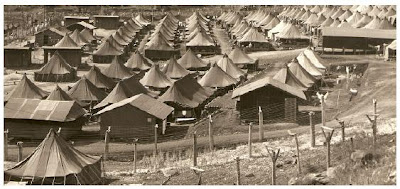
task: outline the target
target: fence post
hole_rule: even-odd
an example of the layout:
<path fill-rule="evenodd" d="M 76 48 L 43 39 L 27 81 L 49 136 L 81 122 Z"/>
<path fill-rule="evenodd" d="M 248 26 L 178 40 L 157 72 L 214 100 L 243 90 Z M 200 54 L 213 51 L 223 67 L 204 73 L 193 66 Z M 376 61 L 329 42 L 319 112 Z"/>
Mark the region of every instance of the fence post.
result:
<path fill-rule="evenodd" d="M 292 133 L 289 129 L 288 131 L 289 135 L 293 136 L 295 139 L 297 154 L 297 158 L 298 170 L 298 174 L 301 174 L 301 169 L 300 156 L 300 152 L 299 148 L 298 137 L 297 133 Z"/>
<path fill-rule="evenodd" d="M 263 123 L 263 113 L 260 105 L 259 107 L 259 140 L 262 142 L 264 138 Z"/>
<path fill-rule="evenodd" d="M 133 141 L 134 145 L 134 173 L 137 173 L 137 143 L 139 139 L 135 138 Z"/>
<path fill-rule="evenodd" d="M 60 136 L 62 128 L 60 127 L 59 127 L 57 132 L 57 136 L 58 134 Z"/>
<path fill-rule="evenodd" d="M 252 122 L 250 122 L 249 125 L 248 141 L 248 153 L 250 159 L 252 156 Z"/>
<path fill-rule="evenodd" d="M 271 158 L 272 162 L 272 185 L 276 185 L 276 162 L 279 156 L 280 150 L 279 148 L 277 151 L 273 150 L 270 151 L 266 145 L 266 148 Z"/>
<path fill-rule="evenodd" d="M 354 150 L 354 144 L 353 137 L 350 138 L 351 144 L 351 149 L 353 153 Z"/>
<path fill-rule="evenodd" d="M 311 139 L 310 137 L 311 141 L 311 147 L 315 147 L 315 127 L 313 123 L 313 116 L 315 113 L 311 111 L 309 112 L 310 122 L 310 131 Z"/>
<path fill-rule="evenodd" d="M 331 128 L 325 126 L 321 126 L 321 129 L 326 140 L 327 152 L 327 171 L 330 166 L 330 142 L 332 138 L 334 131 L 334 130 L 335 129 Z M 330 131 L 327 133 L 325 133 L 325 129 L 326 130 Z"/>
<path fill-rule="evenodd" d="M 235 158 L 236 162 L 236 166 L 237 178 L 236 185 L 241 185 L 240 180 L 240 161 L 239 157 L 237 157 Z"/>
<path fill-rule="evenodd" d="M 24 142 L 21 141 L 17 142 L 18 150 L 18 157 L 17 161 L 20 162 L 22 161 L 23 155 L 23 143 Z"/>
<path fill-rule="evenodd" d="M 5 162 L 8 158 L 8 135 L 9 131 L 8 129 L 4 131 L 4 160 Z"/>
<path fill-rule="evenodd" d="M 104 161 L 107 161 L 108 160 L 109 146 L 109 141 L 110 139 L 109 134 L 111 130 L 111 126 L 108 126 L 108 128 L 105 132 L 105 140 L 104 155 Z"/>
<path fill-rule="evenodd" d="M 197 166 L 197 154 L 198 156 L 197 149 L 197 139 L 196 130 L 193 134 L 193 166 Z"/>
<path fill-rule="evenodd" d="M 213 136 L 212 123 L 212 117 L 213 116 L 209 115 L 209 140 L 210 150 L 213 151 L 214 147 L 214 140 Z"/>
<path fill-rule="evenodd" d="M 373 142 L 373 147 L 375 152 L 376 143 L 377 139 L 377 119 L 379 115 L 379 114 L 375 113 L 378 111 L 376 110 L 377 100 L 375 99 L 373 99 L 373 109 L 374 107 L 373 112 L 373 119 L 371 119 L 370 115 L 367 114 L 366 116 L 372 125 Z"/>
<path fill-rule="evenodd" d="M 167 124 L 167 119 L 164 119 L 163 121 L 162 130 L 162 134 L 165 135 Z"/>
<path fill-rule="evenodd" d="M 156 124 L 154 128 L 154 161 L 155 164 L 154 167 L 156 171 L 157 167 L 157 149 L 158 151 L 157 142 L 158 142 L 157 139 L 158 141 L 157 137 L 158 133 L 157 135 L 158 124 Z"/>
<path fill-rule="evenodd" d="M 336 118 L 336 119 L 340 125 L 341 126 L 341 130 L 342 142 L 345 142 L 345 124 L 343 120 L 340 120 Z"/>

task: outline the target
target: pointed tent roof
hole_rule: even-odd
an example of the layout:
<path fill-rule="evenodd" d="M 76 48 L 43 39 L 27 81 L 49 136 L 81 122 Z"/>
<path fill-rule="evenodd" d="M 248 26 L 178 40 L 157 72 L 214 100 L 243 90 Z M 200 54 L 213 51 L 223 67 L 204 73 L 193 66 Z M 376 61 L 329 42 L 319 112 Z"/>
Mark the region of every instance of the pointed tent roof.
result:
<path fill-rule="evenodd" d="M 71 37 L 71 38 L 77 45 L 82 46 L 86 45 L 89 42 L 84 38 L 82 37 L 78 29 L 75 29 L 73 33 L 72 33 L 70 37 Z"/>
<path fill-rule="evenodd" d="M 367 15 L 374 17 L 374 16 L 378 16 L 381 11 L 377 6 L 374 6 L 372 10 L 366 14 L 369 14 Z"/>
<path fill-rule="evenodd" d="M 145 44 L 145 49 L 156 50 L 163 50 L 168 51 L 172 51 L 175 49 L 165 40 L 159 32 L 158 35 L 154 35 L 153 38 L 149 39 L 151 40 Z"/>
<path fill-rule="evenodd" d="M 257 27 L 264 26 L 262 25 L 267 25 L 273 18 L 277 18 L 271 14 L 268 14 L 268 15 L 261 20 L 261 21 L 256 24 Z"/>
<path fill-rule="evenodd" d="M 213 39 L 208 35 L 204 32 L 198 32 L 196 36 L 193 37 L 190 41 L 186 43 L 186 46 L 215 46 Z"/>
<path fill-rule="evenodd" d="M 268 43 L 268 42 L 265 37 L 265 36 L 260 33 L 256 28 L 252 27 L 237 41 L 242 42 L 253 42 L 264 43 Z"/>
<path fill-rule="evenodd" d="M 359 20 L 361 20 L 363 16 L 362 17 L 361 13 L 357 12 L 354 12 L 353 15 L 346 19 L 348 23 L 352 25 L 356 24 Z"/>
<path fill-rule="evenodd" d="M 378 29 L 379 26 L 381 21 L 378 17 L 374 17 L 368 24 L 363 27 L 363 28 L 368 29 Z"/>
<path fill-rule="evenodd" d="M 94 65 L 91 68 L 88 73 L 86 73 L 85 77 L 98 88 L 104 89 L 108 89 L 108 90 L 112 89 L 115 85 L 116 83 L 110 78 L 101 73 L 100 69 Z"/>
<path fill-rule="evenodd" d="M 184 107 L 188 107 L 193 108 L 197 107 L 205 101 L 213 94 L 212 91 L 204 88 L 193 78 L 189 75 L 186 76 L 174 82 L 170 88 L 159 98 L 160 101 L 165 102 L 172 102 Z"/>
<path fill-rule="evenodd" d="M 396 10 L 394 8 L 390 7 L 386 13 L 385 12 L 384 17 L 388 17 L 391 16 L 396 15 Z"/>
<path fill-rule="evenodd" d="M 123 64 L 118 57 L 119 56 L 115 56 L 112 61 L 110 65 L 102 71 L 103 74 L 109 78 L 120 79 L 126 78 L 132 76 L 132 74 L 128 68 L 123 65 Z"/>
<path fill-rule="evenodd" d="M 68 35 L 70 34 L 65 34 L 65 35 L 58 43 L 53 46 L 55 47 L 79 47 L 79 45 Z"/>
<path fill-rule="evenodd" d="M 37 86 L 30 80 L 27 77 L 25 73 L 24 73 L 22 78 L 20 82 L 16 85 L 10 93 L 6 96 L 5 101 L 8 101 L 8 99 L 14 98 L 18 98 L 37 99 L 42 99 L 48 96 L 49 93 L 48 92 L 43 90 Z"/>
<path fill-rule="evenodd" d="M 213 87 L 213 88 L 217 87 L 221 88 L 233 85 L 239 82 L 224 71 L 216 64 L 215 63 L 199 81 L 199 84 L 204 87 Z"/>
<path fill-rule="evenodd" d="M 337 17 L 329 27 L 338 27 L 341 23 Z"/>
<path fill-rule="evenodd" d="M 296 77 L 290 70 L 290 68 L 289 70 L 286 64 L 282 69 L 277 72 L 273 78 L 274 79 L 280 82 L 284 83 L 301 90 L 303 91 L 307 90 L 307 87 L 299 80 Z"/>
<path fill-rule="evenodd" d="M 348 18 L 354 14 L 349 10 L 346 10 L 343 14 L 338 17 L 340 21 L 341 20 L 342 21 L 347 19 Z"/>
<path fill-rule="evenodd" d="M 356 11 L 360 12 L 362 14 L 366 14 L 371 11 L 373 10 L 371 9 L 373 9 L 371 5 L 361 5 L 357 7 Z"/>
<path fill-rule="evenodd" d="M 150 59 L 147 58 L 142 54 L 136 50 L 127 61 L 125 64 L 126 67 L 135 70 L 149 70 L 151 67 L 153 63 Z"/>
<path fill-rule="evenodd" d="M 341 22 L 342 23 L 337 26 L 340 28 L 354 28 L 350 25 L 352 24 L 350 24 L 345 20 L 344 20 Z"/>
<path fill-rule="evenodd" d="M 163 73 L 170 78 L 174 79 L 178 79 L 183 77 L 189 74 L 189 71 L 184 68 L 179 64 L 178 64 L 176 59 L 173 55 L 166 63 L 162 70 Z"/>
<path fill-rule="evenodd" d="M 221 69 L 232 77 L 236 79 L 240 79 L 240 77 L 247 75 L 239 68 L 238 68 L 228 56 L 227 54 L 224 54 L 222 58 L 217 62 L 217 64 Z"/>
<path fill-rule="evenodd" d="M 372 21 L 372 18 L 366 15 L 362 15 L 364 16 L 356 23 L 352 25 L 354 28 L 361 28 L 363 27 Z"/>
<path fill-rule="evenodd" d="M 328 17 L 326 15 L 333 10 L 332 9 L 330 6 L 324 6 L 322 10 L 320 11 L 322 12 L 317 13 L 319 14 L 317 15 L 322 14 L 326 17 Z"/>
<path fill-rule="evenodd" d="M 309 38 L 301 33 L 301 32 L 294 24 L 288 23 L 283 29 L 280 33 L 278 33 L 276 37 L 284 39 L 307 39 Z"/>
<path fill-rule="evenodd" d="M 312 12 L 317 13 L 321 11 L 321 7 L 319 5 L 315 5 L 312 9 L 309 10 Z"/>
<path fill-rule="evenodd" d="M 331 17 L 328 17 L 325 21 L 321 23 L 320 27 L 330 27 L 334 21 Z"/>
<path fill-rule="evenodd" d="M 84 76 L 78 81 L 77 81 L 67 93 L 68 94 L 73 98 L 82 101 L 100 101 L 104 99 L 107 95 L 106 93 L 98 88 L 92 83 Z"/>
<path fill-rule="evenodd" d="M 274 17 L 269 23 L 261 27 L 264 29 L 269 30 L 273 28 L 279 24 L 280 22 L 280 20 L 276 17 Z"/>
<path fill-rule="evenodd" d="M 54 74 L 59 75 L 68 74 L 76 71 L 72 68 L 60 54 L 59 54 L 57 50 L 52 57 L 49 60 L 39 71 L 35 72 L 37 74 Z"/>
<path fill-rule="evenodd" d="M 253 64 L 257 61 L 251 58 L 239 47 L 235 45 L 234 49 L 231 51 L 229 55 L 228 54 L 229 59 L 231 59 L 234 64 Z"/>
<path fill-rule="evenodd" d="M 85 28 L 80 32 L 80 34 L 82 37 L 83 38 L 87 41 L 90 42 L 94 40 L 96 40 L 92 34 L 89 29 Z"/>
<path fill-rule="evenodd" d="M 302 82 L 302 84 L 308 88 L 312 86 L 315 83 L 316 79 L 310 74 L 298 63 L 297 59 L 295 59 L 288 65 L 289 67 L 289 69 L 295 76 L 297 78 Z"/>
<path fill-rule="evenodd" d="M 183 68 L 187 69 L 204 68 L 208 66 L 203 60 L 196 56 L 194 52 L 189 48 L 183 56 L 179 59 L 177 61 Z"/>
<path fill-rule="evenodd" d="M 320 55 L 317 55 L 315 51 L 314 51 L 309 48 L 307 48 L 307 49 L 303 51 L 305 55 L 311 62 L 315 67 L 321 70 L 325 70 L 326 68 L 323 64 L 323 60 L 318 56 Z"/>
<path fill-rule="evenodd" d="M 383 18 L 380 23 L 377 29 L 392 30 L 396 29 L 396 27 L 395 27 L 390 23 L 388 19 L 384 18 Z"/>
<path fill-rule="evenodd" d="M 123 54 L 123 51 L 118 49 L 112 45 L 111 44 L 108 40 L 106 40 L 99 46 L 97 50 L 93 52 L 93 55 L 106 56 L 117 56 Z"/>
<path fill-rule="evenodd" d="M 304 52 L 301 52 L 296 58 L 300 65 L 309 73 L 313 76 L 315 77 L 318 76 L 322 76 L 322 74 L 320 70 L 311 63 L 310 59 L 305 56 Z"/>
<path fill-rule="evenodd" d="M 305 21 L 313 14 L 308 10 L 300 17 L 300 20 Z"/>
<path fill-rule="evenodd" d="M 313 14 L 304 22 L 307 24 L 311 26 L 317 26 L 324 22 L 326 20 L 325 16 L 321 14 L 322 15 L 317 16 L 317 14 L 313 13 L 315 14 Z"/>
<path fill-rule="evenodd" d="M 305 9 L 301 9 L 301 11 L 299 11 L 295 16 L 294 14 L 293 19 L 300 20 L 302 16 L 306 13 L 306 10 Z"/>
<path fill-rule="evenodd" d="M 96 109 L 104 107 L 114 103 L 116 103 L 127 98 L 129 98 L 137 94 L 133 94 L 127 86 L 121 81 L 119 81 L 111 92 L 98 104 L 93 108 Z"/>
<path fill-rule="evenodd" d="M 100 164 L 97 162 L 101 161 L 101 157 L 95 156 L 87 155 L 77 150 L 56 133 L 53 129 L 50 129 L 49 133 L 33 152 L 26 158 L 10 169 L 5 171 L 5 174 L 17 177 L 36 178 L 39 180 L 46 178 L 65 177 L 69 175 L 74 175 L 80 184 L 94 184 L 100 182 L 101 178 L 101 171 Z M 70 185 L 74 183 L 66 183 Z M 95 164 L 99 165 L 93 166 Z"/>
<path fill-rule="evenodd" d="M 388 9 L 384 7 L 380 10 L 382 11 L 377 15 L 380 19 L 381 18 L 385 17 L 385 15 L 388 11 Z"/>
<path fill-rule="evenodd" d="M 150 69 L 151 70 L 147 71 L 143 78 L 139 81 L 145 86 L 159 88 L 165 88 L 171 86 L 172 82 L 171 82 L 170 78 L 160 71 L 159 66 L 158 64 L 154 64 Z"/>
<path fill-rule="evenodd" d="M 133 95 L 144 93 L 142 94 L 148 94 L 151 96 L 154 96 L 154 94 L 150 94 L 152 92 L 148 90 L 140 83 L 140 82 L 137 77 L 133 76 L 126 78 L 120 81 L 133 93 Z"/>
<path fill-rule="evenodd" d="M 57 85 L 56 85 L 55 89 L 52 91 L 46 99 L 46 100 L 63 101 L 75 101 L 82 107 L 84 107 L 88 105 L 88 104 L 82 102 L 78 100 L 73 99 L 73 98 L 69 95 Z"/>
<path fill-rule="evenodd" d="M 270 30 L 268 32 L 268 36 L 271 37 L 272 37 L 272 34 L 278 33 L 282 31 L 287 24 L 286 21 L 282 20 L 281 19 L 280 23 Z"/>
<path fill-rule="evenodd" d="M 334 19 L 338 18 L 347 11 L 342 10 L 344 9 L 338 8 L 335 13 L 330 16 L 331 17 Z"/>

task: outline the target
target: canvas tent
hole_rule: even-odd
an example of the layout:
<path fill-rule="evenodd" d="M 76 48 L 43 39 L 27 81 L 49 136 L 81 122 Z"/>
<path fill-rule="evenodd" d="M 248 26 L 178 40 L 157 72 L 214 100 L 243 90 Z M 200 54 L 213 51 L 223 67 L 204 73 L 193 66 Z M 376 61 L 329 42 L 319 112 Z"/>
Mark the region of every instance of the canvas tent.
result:
<path fill-rule="evenodd" d="M 159 66 L 158 64 L 154 64 L 150 69 L 151 70 L 147 71 L 143 78 L 140 80 L 140 84 L 141 83 L 145 86 L 157 89 L 164 89 L 170 86 L 172 83 L 169 77 L 164 74 L 159 68 Z"/>
<path fill-rule="evenodd" d="M 236 65 L 242 66 L 242 67 L 254 70 L 256 70 L 258 66 L 258 60 L 252 58 L 248 55 L 240 48 L 237 46 L 235 46 L 228 56 L 228 58 L 232 60 L 232 62 Z"/>
<path fill-rule="evenodd" d="M 228 56 L 227 54 L 224 54 L 222 58 L 217 62 L 217 65 L 225 72 L 231 76 L 231 77 L 236 79 L 239 80 L 243 77 L 246 77 L 246 73 L 236 66 L 233 62 Z"/>
<path fill-rule="evenodd" d="M 322 75 L 321 71 L 317 68 L 305 54 L 306 53 L 302 52 L 296 58 L 300 65 L 309 73 L 313 76 L 316 77 L 322 76 Z"/>
<path fill-rule="evenodd" d="M 208 65 L 201 59 L 197 56 L 196 56 L 194 52 L 189 48 L 183 56 L 179 59 L 177 61 L 182 67 L 188 70 L 202 70 L 207 69 Z"/>
<path fill-rule="evenodd" d="M 76 73 L 77 74 L 75 69 L 71 67 L 61 55 L 56 51 L 52 57 L 50 59 L 40 70 L 35 72 L 34 75 L 35 81 L 50 82 L 69 82 L 74 81 L 77 77 Z"/>
<path fill-rule="evenodd" d="M 277 72 L 273 78 L 274 79 L 280 82 L 287 84 L 300 90 L 305 91 L 307 90 L 307 87 L 297 78 L 296 77 L 290 70 L 290 68 L 289 70 L 286 64 L 282 69 Z"/>
<path fill-rule="evenodd" d="M 166 63 L 162 70 L 163 73 L 167 76 L 172 79 L 178 79 L 182 78 L 190 73 L 189 72 L 189 71 L 184 68 L 179 64 L 178 64 L 176 59 L 174 58 L 176 57 L 171 57 Z"/>
<path fill-rule="evenodd" d="M 396 58 L 396 48 L 397 50 L 396 40 L 395 40 L 385 48 L 385 52 L 384 54 L 385 60 L 389 60 L 395 58 Z"/>
<path fill-rule="evenodd" d="M 103 69 L 102 73 L 106 76 L 113 79 L 118 80 L 132 76 L 132 74 L 130 70 L 122 63 L 118 56 L 115 56 L 110 65 L 104 69 Z"/>
<path fill-rule="evenodd" d="M 102 176 L 101 163 L 102 159 L 98 156 L 93 156 L 85 154 L 77 150 L 60 136 L 51 128 L 46 137 L 30 155 L 12 168 L 4 171 L 5 180 L 13 180 L 17 181 L 26 180 L 31 184 L 54 185 L 89 185 L 101 183 Z"/>
<path fill-rule="evenodd" d="M 90 102 L 91 104 L 95 104 L 99 102 L 104 99 L 107 95 L 104 91 L 99 89 L 84 76 L 78 81 L 77 81 L 67 93 L 73 98 L 84 102 Z"/>
<path fill-rule="evenodd" d="M 137 94 L 133 94 L 131 90 L 127 87 L 125 83 L 121 81 L 119 81 L 112 91 L 108 94 L 106 98 L 105 98 L 98 104 L 93 108 L 95 109 L 102 108 L 109 105 L 120 101 L 135 95 Z"/>
<path fill-rule="evenodd" d="M 43 99 L 48 96 L 49 93 L 48 92 L 43 90 L 37 86 L 30 80 L 27 77 L 25 73 L 24 73 L 22 78 L 20 82 L 14 87 L 12 91 L 5 95 L 5 102 L 12 98 L 18 98 L 37 99 Z"/>
<path fill-rule="evenodd" d="M 204 87 L 219 88 L 223 88 L 231 86 L 239 82 L 234 78 L 228 74 L 224 71 L 215 63 L 199 81 L 199 84 Z"/>
<path fill-rule="evenodd" d="M 93 84 L 98 88 L 107 91 L 109 91 L 113 89 L 116 83 L 110 78 L 101 73 L 100 69 L 94 65 L 93 65 L 89 72 L 85 74 L 85 77 Z"/>
<path fill-rule="evenodd" d="M 52 91 L 46 99 L 46 100 L 61 101 L 76 101 L 81 107 L 85 107 L 86 106 L 90 104 L 88 104 L 74 99 L 70 96 L 63 90 L 57 85 L 56 85 L 55 89 Z"/>
<path fill-rule="evenodd" d="M 153 62 L 138 51 L 136 50 L 127 61 L 125 64 L 126 67 L 134 71 L 145 71 L 150 69 L 153 63 Z"/>

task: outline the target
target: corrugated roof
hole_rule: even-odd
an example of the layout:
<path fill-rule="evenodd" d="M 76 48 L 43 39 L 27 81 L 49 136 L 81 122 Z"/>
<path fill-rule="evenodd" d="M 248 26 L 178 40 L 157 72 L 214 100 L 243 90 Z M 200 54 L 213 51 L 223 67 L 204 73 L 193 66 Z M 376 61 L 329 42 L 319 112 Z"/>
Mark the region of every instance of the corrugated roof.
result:
<path fill-rule="evenodd" d="M 96 113 L 96 115 L 99 115 L 112 110 L 123 106 L 128 105 L 138 108 L 138 109 L 156 117 L 157 118 L 161 119 L 165 119 L 174 109 L 171 107 L 147 95 L 143 94 L 139 94 L 121 101 L 113 104 Z"/>
<path fill-rule="evenodd" d="M 56 101 L 50 100 L 28 99 L 21 99 L 15 98 L 9 100 L 5 107 L 4 118 L 15 119 L 23 119 L 38 120 L 55 121 L 62 122 L 73 121 L 82 116 L 87 112 L 74 101 Z"/>
<path fill-rule="evenodd" d="M 237 98 L 235 97 L 241 96 L 247 93 L 263 87 L 266 86 L 270 85 L 277 88 L 282 90 L 288 93 L 305 100 L 306 98 L 305 93 L 300 90 L 275 80 L 270 77 L 266 77 L 266 78 L 261 79 L 247 84 L 238 88 L 233 91 L 232 98 Z"/>
<path fill-rule="evenodd" d="M 322 34 L 323 36 L 342 37 L 357 37 L 366 38 L 385 39 L 396 39 L 396 30 L 389 30 L 371 29 L 367 29 L 347 28 L 342 28 L 324 27 L 326 28 L 322 28 Z"/>

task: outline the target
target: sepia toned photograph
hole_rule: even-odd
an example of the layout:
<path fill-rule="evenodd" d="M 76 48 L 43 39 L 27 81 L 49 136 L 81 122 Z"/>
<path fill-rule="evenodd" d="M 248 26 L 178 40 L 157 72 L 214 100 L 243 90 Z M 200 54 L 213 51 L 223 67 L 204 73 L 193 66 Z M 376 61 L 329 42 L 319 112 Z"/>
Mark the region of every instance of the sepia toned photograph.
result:
<path fill-rule="evenodd" d="M 4 130 L 3 157 L 4 185 L 163 185 L 265 185 L 385 185 L 396 185 L 396 5 L 295 5 L 11 5 L 3 5 L 3 54 Z"/>

